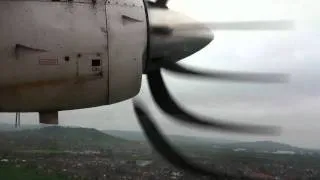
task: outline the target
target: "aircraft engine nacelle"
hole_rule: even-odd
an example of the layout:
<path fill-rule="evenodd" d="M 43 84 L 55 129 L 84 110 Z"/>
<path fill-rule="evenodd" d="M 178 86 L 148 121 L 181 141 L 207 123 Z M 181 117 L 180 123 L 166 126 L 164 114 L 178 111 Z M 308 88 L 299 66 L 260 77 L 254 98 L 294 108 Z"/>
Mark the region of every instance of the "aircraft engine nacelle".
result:
<path fill-rule="evenodd" d="M 105 105 L 119 102 L 133 97 L 140 91 L 143 69 L 143 55 L 147 45 L 147 25 L 146 8 L 142 0 L 77 0 L 69 1 L 25 0 L 21 1 L 1 0 L 0 6 L 0 112 L 39 112 L 76 109 Z"/>

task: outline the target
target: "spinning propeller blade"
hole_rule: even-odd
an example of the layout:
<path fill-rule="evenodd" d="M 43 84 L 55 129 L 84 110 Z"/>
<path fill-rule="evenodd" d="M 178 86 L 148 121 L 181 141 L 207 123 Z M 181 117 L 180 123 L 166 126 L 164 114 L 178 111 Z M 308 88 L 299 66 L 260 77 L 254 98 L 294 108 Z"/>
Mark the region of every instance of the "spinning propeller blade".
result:
<path fill-rule="evenodd" d="M 180 121 L 186 123 L 199 126 L 205 128 L 211 128 L 224 131 L 235 132 L 239 133 L 262 134 L 280 134 L 280 129 L 276 127 L 268 126 L 248 125 L 222 122 L 222 120 L 213 119 L 207 118 L 201 118 L 194 115 L 188 112 L 181 107 L 175 102 L 170 94 L 167 89 L 163 80 L 160 70 L 154 70 L 156 71 L 149 72 L 147 76 L 149 87 L 151 91 L 153 98 L 159 107 L 166 113 Z"/>
<path fill-rule="evenodd" d="M 230 123 L 219 119 L 203 117 L 194 114 L 186 110 L 174 100 L 167 89 L 161 73 L 161 68 L 184 75 L 191 75 L 199 77 L 206 78 L 239 82 L 253 82 L 264 83 L 287 82 L 288 76 L 284 74 L 256 73 L 219 71 L 204 72 L 190 68 L 185 67 L 176 63 L 178 61 L 195 53 L 210 43 L 213 39 L 212 30 L 286 30 L 295 28 L 293 21 L 265 21 L 241 22 L 199 23 L 180 13 L 170 10 L 167 6 L 169 0 L 158 0 L 154 2 L 146 1 L 148 5 L 149 42 L 145 52 L 147 57 L 144 72 L 147 76 L 149 86 L 153 99 L 161 110 L 176 120 L 184 123 L 198 126 L 198 127 L 238 133 L 277 135 L 281 131 L 280 127 Z M 174 165 L 185 170 L 201 175 L 207 175 L 217 179 L 250 179 L 246 177 L 238 177 L 219 172 L 208 170 L 192 163 L 169 144 L 167 140 L 162 136 L 160 131 L 149 115 L 148 109 L 144 107 L 142 103 L 134 102 L 134 110 L 139 122 L 152 146 L 168 161 Z"/>
<path fill-rule="evenodd" d="M 172 63 L 168 62 L 170 63 L 161 63 L 165 65 L 161 66 L 166 69 L 175 73 L 177 73 L 185 75 L 191 75 L 199 77 L 215 79 L 216 80 L 229 81 L 243 82 L 270 83 L 283 83 L 288 81 L 288 77 L 286 74 L 274 73 L 257 73 L 239 72 L 217 71 L 205 72 L 185 67 L 176 63 Z"/>
<path fill-rule="evenodd" d="M 141 102 L 134 101 L 134 110 L 137 117 L 141 126 L 144 130 L 146 136 L 151 144 L 166 160 L 177 167 L 191 172 L 199 175 L 203 175 L 210 176 L 217 179 L 251 179 L 248 177 L 238 177 L 228 174 L 215 171 L 211 171 L 202 167 L 199 167 L 199 165 L 196 165 L 191 162 L 185 157 L 179 153 L 174 147 L 170 145 L 166 139 L 160 134 L 162 134 L 159 129 L 153 121 L 150 116 L 147 109 Z"/>

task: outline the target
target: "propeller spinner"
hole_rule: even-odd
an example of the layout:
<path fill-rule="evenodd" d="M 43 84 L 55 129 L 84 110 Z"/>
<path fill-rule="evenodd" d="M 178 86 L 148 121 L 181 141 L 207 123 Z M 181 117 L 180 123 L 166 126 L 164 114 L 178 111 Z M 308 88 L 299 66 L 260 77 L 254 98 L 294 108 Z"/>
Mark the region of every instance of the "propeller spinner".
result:
<path fill-rule="evenodd" d="M 190 68 L 187 68 L 177 64 L 178 61 L 195 53 L 209 44 L 214 38 L 212 33 L 212 29 L 223 29 L 232 30 L 236 29 L 245 30 L 284 30 L 293 28 L 293 23 L 289 21 L 240 22 L 232 23 L 216 23 L 202 24 L 182 14 L 169 9 L 167 6 L 168 0 L 158 0 L 155 2 L 146 2 L 148 7 L 149 27 L 149 45 L 146 51 L 146 59 L 144 72 L 147 76 L 149 86 L 153 99 L 161 110 L 175 120 L 200 127 L 224 131 L 239 133 L 262 134 L 280 134 L 280 128 L 269 126 L 257 126 L 245 124 L 229 123 L 225 121 L 212 118 L 205 118 L 187 111 L 173 99 L 166 87 L 161 74 L 161 69 L 165 69 L 177 73 L 185 75 L 190 75 L 218 80 L 224 80 L 240 82 L 270 83 L 271 82 L 286 82 L 288 79 L 287 75 L 283 74 L 255 73 L 231 72 L 216 71 L 208 72 L 204 72 Z M 139 122 L 151 144 L 162 156 L 175 166 L 197 174 L 208 175 L 216 178 L 239 179 L 250 179 L 247 177 L 237 177 L 219 172 L 215 171 L 210 171 L 204 168 L 200 168 L 192 163 L 176 151 L 161 134 L 159 130 L 148 113 L 147 108 L 141 103 L 134 102 L 134 109 Z"/>

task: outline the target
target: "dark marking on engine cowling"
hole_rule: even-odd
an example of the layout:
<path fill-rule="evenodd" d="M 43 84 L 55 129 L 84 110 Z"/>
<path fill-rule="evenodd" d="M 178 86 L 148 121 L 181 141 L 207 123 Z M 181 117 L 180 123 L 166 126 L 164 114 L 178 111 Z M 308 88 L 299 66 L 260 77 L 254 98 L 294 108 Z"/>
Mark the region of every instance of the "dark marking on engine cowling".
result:
<path fill-rule="evenodd" d="M 102 33 L 107 34 L 107 28 L 105 27 L 100 27 L 101 32 L 104 32 Z"/>
<path fill-rule="evenodd" d="M 23 54 L 38 53 L 42 53 L 47 52 L 47 50 L 33 47 L 21 44 L 16 44 L 14 48 L 14 54 L 16 59 L 19 59 Z"/>

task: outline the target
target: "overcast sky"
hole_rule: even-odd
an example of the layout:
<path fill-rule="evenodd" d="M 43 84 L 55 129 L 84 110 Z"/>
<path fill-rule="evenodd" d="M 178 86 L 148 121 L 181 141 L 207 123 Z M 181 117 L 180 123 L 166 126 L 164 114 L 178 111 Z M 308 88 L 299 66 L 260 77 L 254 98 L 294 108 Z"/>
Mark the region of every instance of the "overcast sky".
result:
<path fill-rule="evenodd" d="M 171 0 L 168 7 L 182 12 L 197 20 L 205 22 L 218 21 L 264 20 L 295 19 L 297 26 L 297 30 L 293 32 L 231 31 L 216 31 L 214 41 L 204 49 L 196 54 L 182 61 L 186 65 L 209 69 L 283 72 L 292 74 L 290 84 L 265 85 L 232 83 L 204 80 L 180 76 L 165 72 L 165 80 L 176 99 L 198 114 L 226 119 L 237 122 L 246 122 L 281 126 L 283 130 L 282 135 L 277 137 L 253 136 L 247 136 L 216 132 L 211 132 L 193 128 L 172 122 L 170 118 L 161 114 L 152 101 L 145 79 L 138 98 L 143 99 L 150 107 L 157 122 L 165 133 L 176 134 L 182 134 L 243 140 L 274 140 L 304 147 L 311 147 L 320 148 L 320 142 L 318 138 L 320 134 L 320 85 L 319 80 L 320 76 L 318 56 L 320 58 L 320 30 L 319 26 L 320 14 L 317 10 L 320 4 L 315 0 L 300 1 L 296 0 L 243 0 L 239 1 L 233 0 L 203 0 L 199 1 L 193 0 Z M 115 105 L 89 109 L 63 112 L 59 113 L 61 125 L 74 125 L 104 129 L 136 130 L 140 129 L 133 112 L 131 101 L 129 100 Z M 36 123 L 38 119 L 36 114 L 22 114 L 22 123 Z M 0 119 L 13 122 L 13 114 L 1 114 Z"/>

